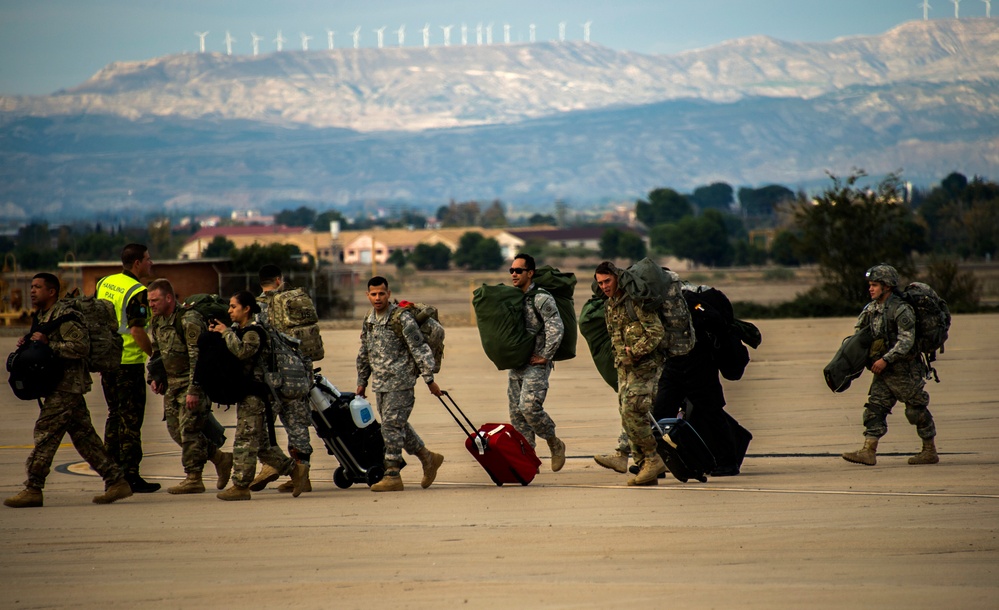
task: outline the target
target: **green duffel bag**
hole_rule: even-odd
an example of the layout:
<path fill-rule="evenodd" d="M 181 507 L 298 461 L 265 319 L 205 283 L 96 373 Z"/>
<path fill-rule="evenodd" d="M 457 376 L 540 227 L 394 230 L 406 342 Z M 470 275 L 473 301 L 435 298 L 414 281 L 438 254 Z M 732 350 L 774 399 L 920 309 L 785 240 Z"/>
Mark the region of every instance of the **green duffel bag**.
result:
<path fill-rule="evenodd" d="M 525 294 L 518 288 L 504 284 L 494 285 L 483 285 L 473 291 L 473 307 L 482 346 L 487 356 L 499 370 L 517 368 L 526 364 L 529 360 L 533 351 L 535 337 L 527 331 L 524 321 L 523 306 Z"/>
<path fill-rule="evenodd" d="M 868 327 L 864 327 L 855 334 L 844 339 L 840 347 L 831 361 L 823 370 L 823 374 L 828 387 L 834 392 L 842 392 L 849 388 L 853 380 L 857 378 L 864 372 L 869 356 L 869 352 L 874 339 Z"/>
<path fill-rule="evenodd" d="M 563 337 L 552 359 L 556 361 L 568 360 L 575 357 L 578 338 L 576 316 L 573 297 L 574 291 L 577 281 L 575 275 L 570 272 L 562 272 L 548 265 L 544 265 L 536 269 L 533 279 L 535 286 L 548 292 L 554 299 L 564 327 Z M 537 291 L 529 291 L 527 295 L 533 295 Z"/>
<path fill-rule="evenodd" d="M 617 372 L 614 364 L 613 351 L 605 320 L 605 313 L 607 298 L 595 295 L 584 304 L 579 317 L 579 330 L 588 346 L 595 365 L 599 373 L 606 383 L 617 392 Z"/>

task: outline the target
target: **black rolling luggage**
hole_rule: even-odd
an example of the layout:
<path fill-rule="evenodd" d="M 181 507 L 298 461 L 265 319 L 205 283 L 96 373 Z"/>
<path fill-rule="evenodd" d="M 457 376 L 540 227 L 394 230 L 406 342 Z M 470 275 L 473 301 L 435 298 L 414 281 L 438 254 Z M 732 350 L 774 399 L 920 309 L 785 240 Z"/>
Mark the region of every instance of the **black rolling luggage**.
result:
<path fill-rule="evenodd" d="M 340 465 L 333 474 L 333 482 L 337 487 L 347 488 L 356 483 L 364 483 L 371 487 L 384 477 L 384 445 L 379 422 L 372 421 L 363 427 L 357 427 L 351 413 L 350 404 L 355 397 L 354 392 L 340 392 L 317 371 L 309 398 L 313 425 L 331 455 L 335 456 Z"/>
<path fill-rule="evenodd" d="M 681 482 L 686 482 L 691 479 L 706 482 L 707 476 L 716 466 L 715 458 L 703 440 L 690 423 L 681 418 L 664 418 L 657 422 L 650 416 L 653 423 L 653 434 L 656 440 L 658 452 L 672 475 Z"/>

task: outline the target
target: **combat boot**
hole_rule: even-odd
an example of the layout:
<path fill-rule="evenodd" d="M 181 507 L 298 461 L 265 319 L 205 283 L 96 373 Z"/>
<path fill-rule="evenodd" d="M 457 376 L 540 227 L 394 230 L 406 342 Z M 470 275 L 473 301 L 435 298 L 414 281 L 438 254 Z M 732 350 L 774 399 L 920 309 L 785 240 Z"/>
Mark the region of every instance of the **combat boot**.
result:
<path fill-rule="evenodd" d="M 403 491 L 404 489 L 403 483 L 399 471 L 395 469 L 386 472 L 382 480 L 370 487 L 371 491 L 380 492 Z"/>
<path fill-rule="evenodd" d="M 126 474 L 126 478 L 133 493 L 153 493 L 157 491 L 161 488 L 161 484 L 147 482 L 137 473 L 130 474 Z"/>
<path fill-rule="evenodd" d="M 16 495 L 6 499 L 4 505 L 9 507 L 16 508 L 43 507 L 43 496 L 41 490 L 27 487 Z"/>
<path fill-rule="evenodd" d="M 223 490 L 230 481 L 233 465 L 233 456 L 231 452 L 224 452 L 218 449 L 210 459 L 215 467 L 217 475 L 217 480 L 216 485 L 218 490 Z"/>
<path fill-rule="evenodd" d="M 658 485 L 658 478 L 660 474 L 664 474 L 667 470 L 666 466 L 658 454 L 652 456 L 643 460 L 639 473 L 628 481 L 628 486 Z"/>
<path fill-rule="evenodd" d="M 167 492 L 174 495 L 204 493 L 206 489 L 203 483 L 201 472 L 189 472 L 184 481 L 177 485 L 167 489 Z"/>
<path fill-rule="evenodd" d="M 605 468 L 611 469 L 619 473 L 627 473 L 629 456 L 620 452 L 613 454 L 595 455 L 594 459 L 596 463 Z"/>
<path fill-rule="evenodd" d="M 123 476 L 122 478 L 112 484 L 106 489 L 105 493 L 94 497 L 93 502 L 97 504 L 109 504 L 121 499 L 129 497 L 133 495 L 131 488 Z"/>
<path fill-rule="evenodd" d="M 914 456 L 908 459 L 908 464 L 912 465 L 925 464 L 935 464 L 939 462 L 939 459 L 937 451 L 935 447 L 935 442 L 933 438 L 923 440 L 922 450 Z"/>
<path fill-rule="evenodd" d="M 551 468 L 553 472 L 557 472 L 561 470 L 565 463 L 565 452 L 566 448 L 564 442 L 556 437 L 554 435 L 552 438 L 546 439 L 551 453 Z"/>
<path fill-rule="evenodd" d="M 870 437 L 865 437 L 864 447 L 854 452 L 847 452 L 842 454 L 842 458 L 847 461 L 872 466 L 876 464 L 876 452 L 879 440 L 878 438 Z"/>
<path fill-rule="evenodd" d="M 309 479 L 309 465 L 300 462 L 296 462 L 291 473 L 291 480 L 293 488 L 292 493 L 293 497 L 299 497 L 304 491 L 311 491 L 311 483 Z"/>
<path fill-rule="evenodd" d="M 233 485 L 227 489 L 216 494 L 216 497 L 221 500 L 228 501 L 234 501 L 251 500 L 251 494 L 249 489 L 245 487 L 240 487 Z"/>
<path fill-rule="evenodd" d="M 442 455 L 430 451 L 424 446 L 416 455 L 420 459 L 423 469 L 423 477 L 421 481 L 421 487 L 425 489 L 430 487 L 436 478 L 438 471 L 444 460 Z"/>
<path fill-rule="evenodd" d="M 280 472 L 269 465 L 264 464 L 259 473 L 253 480 L 249 486 L 249 490 L 254 491 L 261 491 L 271 482 L 278 479 L 281 475 Z"/>

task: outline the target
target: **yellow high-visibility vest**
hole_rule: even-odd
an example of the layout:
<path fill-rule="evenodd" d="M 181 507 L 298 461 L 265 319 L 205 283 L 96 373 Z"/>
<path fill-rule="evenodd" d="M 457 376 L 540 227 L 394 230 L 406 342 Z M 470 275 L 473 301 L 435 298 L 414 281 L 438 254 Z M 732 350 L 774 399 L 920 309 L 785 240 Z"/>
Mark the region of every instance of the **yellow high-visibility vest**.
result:
<path fill-rule="evenodd" d="M 114 305 L 119 324 L 118 332 L 123 338 L 122 364 L 143 364 L 146 360 L 146 355 L 133 338 L 128 327 L 125 308 L 130 299 L 136 294 L 147 289 L 144 285 L 134 278 L 124 273 L 119 273 L 105 278 L 98 282 L 96 294 L 97 298 L 108 300 Z M 148 326 L 148 317 L 146 322 Z"/>

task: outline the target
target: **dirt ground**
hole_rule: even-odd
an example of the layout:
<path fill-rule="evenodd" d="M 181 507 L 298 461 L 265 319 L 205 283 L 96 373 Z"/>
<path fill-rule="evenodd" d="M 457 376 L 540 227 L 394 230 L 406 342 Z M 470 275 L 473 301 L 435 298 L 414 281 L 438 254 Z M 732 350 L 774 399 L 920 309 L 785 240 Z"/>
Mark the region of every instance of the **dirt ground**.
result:
<path fill-rule="evenodd" d="M 547 448 L 541 448 L 542 470 L 532 485 L 495 487 L 463 448 L 460 431 L 434 398 L 420 387 L 412 422 L 429 446 L 447 457 L 436 484 L 420 490 L 418 465 L 404 470 L 405 492 L 375 495 L 361 485 L 339 490 L 330 481 L 336 462 L 314 437 L 313 492 L 296 499 L 268 488 L 248 502 L 223 503 L 212 494 L 173 497 L 162 491 L 98 507 L 89 500 L 103 488 L 66 439 L 45 488 L 44 509 L 0 509 L 0 608 L 217 607 L 373 608 L 603 608 L 637 606 L 696 608 L 997 608 L 999 599 L 999 315 L 956 316 L 947 350 L 939 362 L 940 384 L 928 384 L 942 458 L 937 466 L 907 466 L 906 459 L 920 443 L 900 408 L 890 419 L 876 467 L 848 464 L 838 454 L 861 446 L 861 414 L 869 373 L 844 394 L 830 393 L 820 372 L 852 325 L 851 319 L 761 321 L 764 340 L 741 382 L 725 383 L 730 412 L 755 434 L 741 476 L 685 485 L 669 478 L 656 487 L 628 489 L 625 476 L 598 467 L 591 456 L 611 450 L 619 428 L 615 395 L 599 378 L 587 353 L 556 367 L 547 406 L 568 446 L 568 463 L 559 474 L 549 471 Z M 478 423 L 506 421 L 505 377 L 483 355 L 474 327 L 449 327 L 441 383 Z M 6 497 L 20 490 L 37 406 L 0 389 L 0 492 Z M 159 398 L 148 394 L 142 475 L 167 487 L 182 478 L 179 451 L 165 432 Z M 324 373 L 342 388 L 353 388 L 358 328 L 325 331 Z M 96 426 L 102 431 L 106 408 L 99 387 L 87 396 Z M 231 440 L 236 413 L 217 412 Z M 2 337 L 0 352 L 9 353 L 15 339 Z"/>

